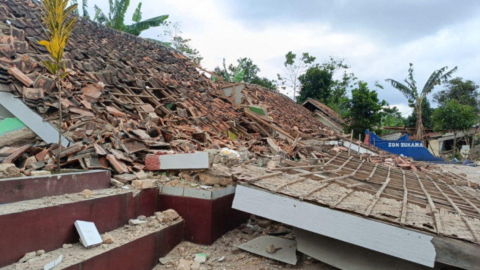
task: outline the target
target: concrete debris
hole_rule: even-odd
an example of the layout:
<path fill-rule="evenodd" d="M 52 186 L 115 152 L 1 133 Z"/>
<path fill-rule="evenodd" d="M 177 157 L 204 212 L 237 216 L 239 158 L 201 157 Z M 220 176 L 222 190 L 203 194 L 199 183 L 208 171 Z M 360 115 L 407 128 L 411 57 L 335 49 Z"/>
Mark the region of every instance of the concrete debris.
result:
<path fill-rule="evenodd" d="M 112 178 L 110 181 L 110 183 L 114 186 L 118 188 L 122 188 L 124 185 L 125 184 Z"/>
<path fill-rule="evenodd" d="M 146 157 L 145 162 L 145 169 L 150 171 L 161 170 L 175 170 L 198 169 L 208 169 L 209 167 L 208 153 L 204 152 L 196 152 L 194 153 L 180 154 L 154 155 L 150 155 Z"/>
<path fill-rule="evenodd" d="M 147 223 L 147 221 L 138 219 L 130 219 L 129 221 L 129 225 L 135 226 L 136 225 L 140 225 L 146 223 Z"/>
<path fill-rule="evenodd" d="M 209 185 L 211 186 L 216 185 L 227 186 L 232 184 L 233 182 L 232 178 L 232 174 L 230 173 L 229 168 L 224 165 L 220 164 L 213 164 L 211 169 L 207 171 L 199 173 L 199 177 L 200 183 L 204 185 Z"/>
<path fill-rule="evenodd" d="M 205 263 L 207 260 L 207 255 L 202 253 L 198 253 L 197 255 L 196 253 L 196 257 L 195 255 L 194 261 L 201 263 Z"/>
<path fill-rule="evenodd" d="M 106 233 L 102 235 L 102 242 L 105 244 L 112 244 L 114 243 L 114 239 L 112 235 L 108 233 Z"/>
<path fill-rule="evenodd" d="M 53 269 L 53 268 L 61 263 L 63 259 L 63 255 L 60 255 L 58 258 L 53 261 L 49 263 L 44 266 L 44 270 L 49 270 Z"/>
<path fill-rule="evenodd" d="M 149 179 L 145 180 L 136 180 L 132 181 L 132 186 L 133 186 L 138 189 L 145 189 L 152 188 L 156 187 L 156 179 Z"/>
<path fill-rule="evenodd" d="M 269 236 L 261 236 L 250 241 L 244 244 L 238 246 L 239 248 L 259 255 L 265 257 L 287 263 L 292 265 L 296 265 L 297 261 L 296 252 L 296 242 L 292 240 L 289 240 L 277 237 Z"/>
<path fill-rule="evenodd" d="M 93 222 L 79 221 L 75 221 L 74 225 L 76 229 L 80 236 L 81 243 L 87 248 L 95 246 L 102 244 L 102 238 L 98 232 L 97 228 Z"/>
<path fill-rule="evenodd" d="M 19 263 L 25 263 L 30 260 L 36 257 L 37 255 L 38 254 L 34 251 L 35 252 L 30 252 L 25 254 L 24 257 L 22 257 L 19 261 Z"/>
<path fill-rule="evenodd" d="M 52 174 L 50 173 L 52 172 L 43 170 L 41 171 L 33 171 L 29 174 L 32 176 L 36 176 L 34 177 L 41 176 L 48 176 Z"/>
<path fill-rule="evenodd" d="M 89 190 L 90 189 L 86 189 L 82 191 L 82 195 L 84 198 L 88 198 L 87 199 L 92 197 L 93 195 L 93 191 Z"/>
<path fill-rule="evenodd" d="M 63 244 L 63 246 L 62 247 L 66 249 L 70 248 L 74 245 L 70 244 Z"/>
<path fill-rule="evenodd" d="M 21 176 L 20 172 L 16 166 L 14 165 L 16 164 L 0 164 L 0 179 L 3 178 L 10 178 L 19 177 Z"/>
<path fill-rule="evenodd" d="M 155 216 L 158 222 L 162 223 L 162 224 L 171 222 L 177 220 L 180 216 L 175 210 L 171 209 L 161 212 L 157 212 L 156 211 Z"/>

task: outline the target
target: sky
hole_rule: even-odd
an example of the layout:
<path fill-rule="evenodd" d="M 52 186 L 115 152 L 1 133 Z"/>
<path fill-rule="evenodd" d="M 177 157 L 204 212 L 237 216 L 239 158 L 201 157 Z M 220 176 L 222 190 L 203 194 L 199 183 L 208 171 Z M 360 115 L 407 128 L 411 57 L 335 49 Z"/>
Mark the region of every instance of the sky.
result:
<path fill-rule="evenodd" d="M 421 89 L 432 72 L 445 66 L 459 68 L 453 76 L 468 79 L 480 84 L 480 0 L 361 0 L 176 0 L 143 0 L 143 19 L 166 14 L 170 15 L 169 20 L 180 23 L 184 38 L 189 38 L 193 47 L 199 50 L 204 59 L 201 65 L 205 68 L 211 70 L 222 64 L 224 57 L 228 63 L 235 63 L 239 57 L 249 57 L 261 70 L 259 76 L 274 79 L 284 71 L 285 54 L 290 51 L 298 55 L 307 52 L 316 57 L 318 64 L 328 60 L 330 56 L 344 60 L 359 79 L 368 82 L 372 89 L 377 80 L 385 89 L 376 89 L 380 99 L 385 99 L 391 106 L 397 106 L 404 116 L 412 113 L 404 96 L 384 81 L 388 78 L 402 81 L 406 78 L 409 62 L 414 64 L 417 86 Z M 163 32 L 162 28 L 154 28 L 144 32 L 141 37 L 156 38 Z M 108 12 L 108 0 L 89 1 L 92 15 L 94 3 Z M 138 4 L 140 0 L 132 0 L 127 17 L 128 22 Z M 443 86 L 437 86 L 433 92 L 441 90 Z"/>

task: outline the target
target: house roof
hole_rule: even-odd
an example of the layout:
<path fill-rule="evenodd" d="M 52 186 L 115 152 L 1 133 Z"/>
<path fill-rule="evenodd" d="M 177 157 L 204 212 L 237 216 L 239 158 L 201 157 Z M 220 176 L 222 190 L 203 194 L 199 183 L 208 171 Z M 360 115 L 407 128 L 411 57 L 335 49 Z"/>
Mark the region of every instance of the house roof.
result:
<path fill-rule="evenodd" d="M 338 113 L 333 110 L 326 105 L 318 101 L 311 98 L 308 98 L 302 105 L 307 108 L 311 111 L 322 116 L 327 118 L 341 129 L 343 129 L 343 125 L 345 122 Z"/>
<path fill-rule="evenodd" d="M 289 196 L 304 201 L 359 215 L 363 217 L 389 223 L 395 225 L 476 243 L 480 245 L 480 191 L 471 187 L 476 186 L 461 176 L 451 173 L 405 171 L 399 168 L 376 165 L 342 153 L 334 156 L 328 155 L 325 159 L 326 163 L 317 165 L 305 166 L 303 168 L 283 166 L 268 172 L 263 168 L 256 168 L 249 166 L 247 170 L 237 169 L 237 178 L 248 184 L 276 193 Z"/>
<path fill-rule="evenodd" d="M 83 162 L 85 155 L 113 154 L 116 159 L 139 168 L 146 154 L 158 149 L 173 149 L 181 152 L 204 149 L 214 146 L 236 149 L 241 146 L 252 147 L 251 143 L 267 145 L 251 139 L 274 136 L 271 130 L 283 135 L 285 142 L 281 147 L 289 147 L 296 138 L 322 138 L 336 136 L 334 131 L 317 122 L 308 111 L 284 96 L 253 85 L 246 86 L 244 104 L 238 105 L 219 92 L 223 84 L 216 84 L 199 72 L 186 57 L 157 43 L 104 27 L 89 20 L 79 18 L 66 49 L 65 64 L 70 73 L 64 84 L 61 102 L 64 114 L 63 128 L 65 137 L 75 144 L 67 152 L 71 154 L 67 165 L 79 164 L 89 169 Z M 58 126 L 58 100 L 53 78 L 41 62 L 49 59 L 46 49 L 37 42 L 45 38 L 40 9 L 36 3 L 19 0 L 0 0 L 0 91 L 12 93 L 53 126 Z M 270 119 L 264 119 L 244 109 L 245 104 L 260 104 L 268 109 Z M 268 147 L 256 147 L 258 152 L 270 153 Z M 105 157 L 99 155 L 101 167 L 106 167 Z M 230 140 L 227 131 L 235 133 L 237 140 Z"/>

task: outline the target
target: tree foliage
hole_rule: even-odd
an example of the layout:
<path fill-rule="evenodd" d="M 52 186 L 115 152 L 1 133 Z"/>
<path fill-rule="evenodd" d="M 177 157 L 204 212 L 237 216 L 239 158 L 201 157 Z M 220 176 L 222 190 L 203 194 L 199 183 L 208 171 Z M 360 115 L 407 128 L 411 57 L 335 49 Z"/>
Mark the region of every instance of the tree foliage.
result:
<path fill-rule="evenodd" d="M 313 65 L 316 58 L 308 54 L 310 53 L 303 53 L 301 57 L 297 58 L 297 55 L 290 51 L 285 56 L 284 68 L 285 68 L 283 75 L 277 74 L 278 79 L 283 89 L 291 88 L 293 91 L 293 100 L 296 100 L 296 94 L 300 84 L 298 79 L 307 69 Z"/>
<path fill-rule="evenodd" d="M 429 129 L 433 129 L 434 125 L 433 120 L 433 114 L 435 110 L 435 109 L 431 107 L 430 101 L 426 98 L 425 98 L 421 105 L 422 107 L 422 123 L 425 128 Z M 415 127 L 417 122 L 417 119 L 418 115 L 416 107 L 413 107 L 413 111 L 412 112 L 405 120 L 404 125 L 407 127 Z"/>
<path fill-rule="evenodd" d="M 257 65 L 253 63 L 253 60 L 249 58 L 244 57 L 237 60 L 237 65 L 230 64 L 227 68 L 225 60 L 224 58 L 223 65 L 223 69 L 216 67 L 213 72 L 225 80 L 232 82 L 243 82 L 247 83 L 256 84 L 272 90 L 276 90 L 276 82 L 265 77 L 259 77 L 258 74 L 261 70 Z"/>
<path fill-rule="evenodd" d="M 62 93 L 61 80 L 67 76 L 66 67 L 62 63 L 64 52 L 69 40 L 70 36 L 73 31 L 77 16 L 71 16 L 77 8 L 76 4 L 68 6 L 69 0 L 43 0 L 41 2 L 42 12 L 41 19 L 48 31 L 44 31 L 48 40 L 39 41 L 39 44 L 45 47 L 54 61 L 41 61 L 45 66 L 55 77 L 58 90 L 58 100 L 59 114 L 58 129 L 59 133 L 57 159 L 57 169 L 60 173 L 60 159 L 62 136 L 62 125 L 63 121 L 61 97 Z"/>
<path fill-rule="evenodd" d="M 90 19 L 90 17 L 88 11 L 88 0 L 82 0 L 82 12 L 83 14 L 81 16 L 85 18 Z M 70 1 L 72 5 L 77 5 L 77 7 L 73 13 L 80 16 L 80 11 L 79 13 L 78 6 L 78 0 L 72 0 Z"/>
<path fill-rule="evenodd" d="M 301 75 L 298 79 L 301 84 L 301 88 L 299 92 L 299 96 L 297 98 L 297 103 L 302 103 L 309 98 L 314 99 L 326 104 L 329 102 L 331 93 L 332 77 L 333 74 L 329 70 L 321 68 L 318 64 L 307 69 L 306 73 Z"/>
<path fill-rule="evenodd" d="M 355 138 L 360 134 L 363 135 L 366 129 L 375 130 L 381 122 L 382 115 L 381 113 L 382 107 L 386 105 L 386 101 L 379 101 L 377 92 L 368 88 L 368 84 L 365 82 L 359 81 L 356 88 L 352 90 L 352 97 L 346 105 L 348 111 L 343 115 L 347 122 L 345 129 L 346 133 L 353 131 Z"/>
<path fill-rule="evenodd" d="M 448 81 L 446 85 L 445 89 L 438 92 L 434 95 L 434 101 L 438 103 L 441 106 L 445 105 L 448 101 L 452 100 L 456 100 L 459 104 L 472 106 L 477 114 L 480 113 L 480 94 L 478 90 L 479 86 L 474 83 L 473 81 L 469 80 L 464 81 L 462 78 L 458 77 Z"/>
<path fill-rule="evenodd" d="M 455 156 L 456 150 L 456 133 L 469 129 L 475 125 L 478 120 L 478 116 L 475 112 L 474 107 L 467 105 L 463 105 L 456 101 L 457 100 L 452 99 L 447 102 L 441 106 L 434 112 L 433 117 L 435 125 L 435 130 L 440 131 L 450 131 L 454 133 L 454 145 L 453 150 Z"/>
<path fill-rule="evenodd" d="M 416 82 L 414 77 L 414 73 L 413 64 L 410 63 L 407 77 L 404 81 L 406 85 L 402 83 L 392 79 L 386 79 L 391 85 L 402 93 L 408 100 L 409 104 L 416 108 L 417 110 L 416 133 L 416 137 L 420 139 L 423 138 L 424 128 L 422 118 L 422 104 L 428 94 L 431 93 L 435 86 L 447 81 L 451 76 L 457 69 L 456 67 L 449 71 L 447 71 L 448 67 L 443 67 L 439 69 L 434 71 L 429 78 L 420 93 L 417 89 Z"/>
<path fill-rule="evenodd" d="M 130 0 L 109 0 L 109 12 L 107 17 L 104 13 L 98 6 L 94 5 L 95 12 L 95 16 L 93 20 L 108 27 L 125 32 L 138 36 L 144 31 L 152 27 L 157 27 L 164 23 L 164 21 L 170 16 L 166 15 L 162 15 L 142 21 L 142 13 L 141 11 L 142 3 L 140 2 L 135 11 L 132 17 L 133 24 L 129 25 L 125 25 L 125 16 L 127 11 L 130 4 Z"/>
<path fill-rule="evenodd" d="M 192 39 L 187 39 L 182 37 L 183 31 L 181 30 L 181 26 L 179 22 L 166 21 L 164 24 L 164 28 L 163 33 L 158 37 L 163 41 L 164 45 L 170 46 L 175 49 L 179 51 L 196 64 L 199 65 L 203 59 L 198 50 L 192 47 L 190 43 Z"/>

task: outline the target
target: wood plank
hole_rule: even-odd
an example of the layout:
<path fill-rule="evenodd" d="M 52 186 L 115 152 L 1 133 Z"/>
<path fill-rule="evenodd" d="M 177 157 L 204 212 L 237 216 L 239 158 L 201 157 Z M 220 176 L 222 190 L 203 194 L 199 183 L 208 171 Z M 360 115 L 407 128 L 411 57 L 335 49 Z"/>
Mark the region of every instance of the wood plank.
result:
<path fill-rule="evenodd" d="M 435 206 L 435 205 L 432 200 L 430 195 L 425 188 L 418 174 L 414 172 L 420 185 L 422 190 L 423 190 L 424 194 L 427 199 L 429 205 L 431 209 L 431 212 L 434 217 L 435 223 L 435 229 L 438 234 L 442 235 L 443 230 L 438 211 Z"/>
<path fill-rule="evenodd" d="M 402 204 L 402 209 L 400 221 L 401 226 L 404 226 L 405 224 L 407 212 L 408 200 L 408 192 L 406 184 L 406 181 L 405 172 L 402 168 L 403 180 L 403 188 L 404 194 Z"/>

